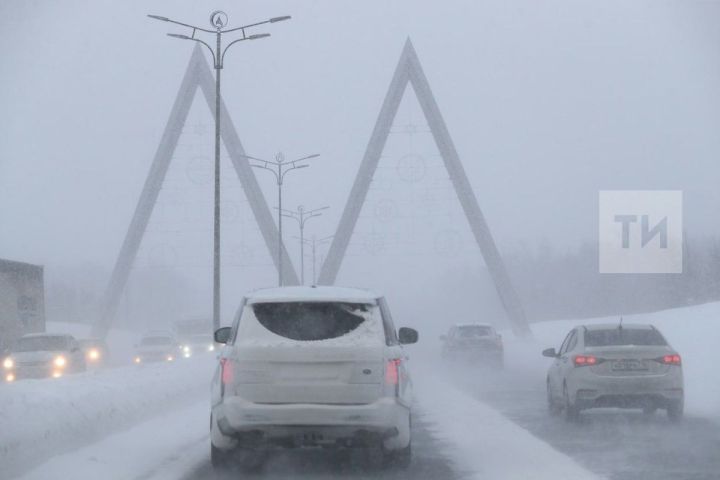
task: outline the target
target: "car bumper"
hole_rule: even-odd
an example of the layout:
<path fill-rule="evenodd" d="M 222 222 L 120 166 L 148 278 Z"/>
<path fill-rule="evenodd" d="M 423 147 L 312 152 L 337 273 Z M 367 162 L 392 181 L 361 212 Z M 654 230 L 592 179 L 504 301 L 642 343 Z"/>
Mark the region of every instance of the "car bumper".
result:
<path fill-rule="evenodd" d="M 593 375 L 584 375 L 573 380 L 571 392 L 575 405 L 581 408 L 611 407 L 626 408 L 640 408 L 647 406 L 666 407 L 670 404 L 684 401 L 684 391 L 682 373 L 678 371 L 662 375 L 616 377 Z"/>
<path fill-rule="evenodd" d="M 212 437 L 216 446 L 231 439 L 234 444 L 247 442 L 253 445 L 274 445 L 291 447 L 329 445 L 352 446 L 365 445 L 373 441 L 382 441 L 387 448 L 393 449 L 406 447 L 410 438 L 409 423 L 410 409 L 400 404 L 393 398 L 383 398 L 370 404 L 354 405 L 307 404 L 258 404 L 246 401 L 239 397 L 232 397 L 213 408 Z"/>

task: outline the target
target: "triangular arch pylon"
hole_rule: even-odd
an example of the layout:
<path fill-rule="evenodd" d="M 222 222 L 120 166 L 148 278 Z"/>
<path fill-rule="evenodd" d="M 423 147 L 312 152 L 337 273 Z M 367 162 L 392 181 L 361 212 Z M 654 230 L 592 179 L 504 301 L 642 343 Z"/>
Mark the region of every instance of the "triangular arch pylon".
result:
<path fill-rule="evenodd" d="M 196 45 L 194 49 L 141 194 L 105 292 L 98 321 L 93 325 L 92 336 L 105 337 L 115 316 L 121 295 L 126 284 L 173 155 L 198 88 L 201 90 L 213 117 L 215 113 L 215 84 L 211 70 L 206 61 L 200 46 Z M 278 264 L 278 231 L 267 203 L 248 161 L 236 130 L 224 102 L 221 99 L 221 137 L 247 198 L 276 268 Z M 298 285 L 298 277 L 286 250 L 283 245 L 283 277 L 288 285 Z"/>
<path fill-rule="evenodd" d="M 528 335 L 530 331 L 521 302 L 512 284 L 464 169 L 411 41 L 408 37 L 401 55 L 367 147 L 360 167 L 318 280 L 318 284 L 329 285 L 334 283 L 384 148 L 407 85 L 411 84 L 433 136 L 454 188 L 495 285 L 514 332 L 519 335 Z"/>

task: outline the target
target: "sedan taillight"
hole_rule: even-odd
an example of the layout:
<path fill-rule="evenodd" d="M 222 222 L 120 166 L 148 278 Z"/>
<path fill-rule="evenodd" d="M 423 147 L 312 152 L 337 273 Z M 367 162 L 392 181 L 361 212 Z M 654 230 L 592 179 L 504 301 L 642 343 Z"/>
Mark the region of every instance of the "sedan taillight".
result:
<path fill-rule="evenodd" d="M 574 364 L 576 367 L 589 366 L 593 366 L 599 364 L 597 357 L 590 355 L 576 355 L 573 359 Z"/>
<path fill-rule="evenodd" d="M 680 356 L 676 354 L 671 354 L 673 355 L 667 355 L 655 360 L 658 361 L 663 364 L 670 365 L 681 365 L 681 358 Z"/>

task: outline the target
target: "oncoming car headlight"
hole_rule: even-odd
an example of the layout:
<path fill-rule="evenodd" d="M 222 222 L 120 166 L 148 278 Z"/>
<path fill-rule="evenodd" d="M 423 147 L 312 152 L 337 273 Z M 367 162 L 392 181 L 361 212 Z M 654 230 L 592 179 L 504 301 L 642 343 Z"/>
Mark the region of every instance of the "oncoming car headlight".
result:
<path fill-rule="evenodd" d="M 53 360 L 53 364 L 57 367 L 59 368 L 63 368 L 66 366 L 67 362 L 64 356 L 58 356 Z"/>
<path fill-rule="evenodd" d="M 100 353 L 98 349 L 94 348 L 90 350 L 89 350 L 87 354 L 88 359 L 92 361 L 98 361 L 100 357 Z"/>
<path fill-rule="evenodd" d="M 12 358 L 10 357 L 6 357 L 3 362 L 3 366 L 4 368 L 9 370 L 13 368 L 14 368 L 14 362 Z"/>
<path fill-rule="evenodd" d="M 214 344 L 210 344 L 208 347 L 208 351 L 210 351 L 211 352 L 215 350 L 215 346 Z"/>

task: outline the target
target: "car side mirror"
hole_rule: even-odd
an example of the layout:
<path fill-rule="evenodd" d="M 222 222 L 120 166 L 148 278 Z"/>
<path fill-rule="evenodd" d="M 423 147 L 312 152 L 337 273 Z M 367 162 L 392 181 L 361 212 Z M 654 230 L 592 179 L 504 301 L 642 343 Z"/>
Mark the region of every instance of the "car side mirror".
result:
<path fill-rule="evenodd" d="M 542 351 L 542 355 L 546 357 L 555 358 L 558 356 L 556 351 L 555 348 L 549 348 Z"/>
<path fill-rule="evenodd" d="M 214 340 L 216 343 L 225 344 L 230 340 L 231 327 L 222 327 L 214 332 Z"/>
<path fill-rule="evenodd" d="M 411 328 L 403 327 L 399 329 L 398 335 L 400 344 L 406 345 L 407 344 L 412 344 L 417 343 L 419 335 L 417 330 Z"/>

